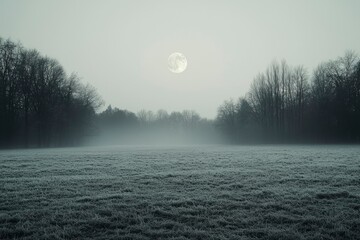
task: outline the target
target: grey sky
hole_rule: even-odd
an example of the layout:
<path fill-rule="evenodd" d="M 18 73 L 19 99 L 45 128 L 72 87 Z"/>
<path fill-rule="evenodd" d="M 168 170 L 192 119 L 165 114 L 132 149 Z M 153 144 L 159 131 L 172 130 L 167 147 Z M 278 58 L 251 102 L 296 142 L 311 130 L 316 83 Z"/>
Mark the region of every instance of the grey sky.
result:
<path fill-rule="evenodd" d="M 36 48 L 42 53 L 58 60 L 65 68 L 68 73 L 75 72 L 85 81 L 95 86 L 107 104 L 136 112 L 142 109 L 154 110 L 163 109 L 170 111 L 174 110 L 193 109 L 205 117 L 214 118 L 217 108 L 225 99 L 238 97 L 246 93 L 254 76 L 265 69 L 271 61 L 285 59 L 291 65 L 304 65 L 310 73 L 317 64 L 344 54 L 345 50 L 353 50 L 360 54 L 360 0 L 319 1 L 310 0 L 304 1 L 209 1 L 176 1 L 164 0 L 140 1 L 132 0 L 126 1 L 52 0 L 0 0 L 0 36 L 21 42 L 27 48 Z M 167 68 L 167 58 L 173 52 L 181 52 L 187 57 L 188 66 L 185 72 L 179 74 L 171 73 Z"/>

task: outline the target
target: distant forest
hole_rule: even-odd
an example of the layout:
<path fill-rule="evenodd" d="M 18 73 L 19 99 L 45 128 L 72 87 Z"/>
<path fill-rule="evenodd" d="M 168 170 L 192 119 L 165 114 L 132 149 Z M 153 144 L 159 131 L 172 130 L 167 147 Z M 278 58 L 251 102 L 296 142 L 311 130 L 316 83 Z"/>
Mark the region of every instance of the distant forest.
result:
<path fill-rule="evenodd" d="M 227 100 L 219 107 L 216 119 L 210 120 L 201 117 L 193 110 L 169 113 L 163 109 L 156 112 L 142 110 L 136 114 L 129 111 L 108 106 L 106 110 L 98 112 L 104 102 L 92 86 L 82 83 L 76 74 L 68 75 L 60 64 L 54 59 L 41 55 L 38 51 L 25 49 L 21 44 L 0 38 L 0 148 L 19 147 L 41 147 L 74 146 L 89 144 L 177 143 L 305 143 L 360 143 L 360 60 L 354 52 L 347 52 L 343 57 L 320 64 L 310 76 L 303 66 L 291 67 L 284 60 L 280 63 L 273 62 L 264 73 L 259 74 L 254 80 L 248 93 L 237 100 Z"/>

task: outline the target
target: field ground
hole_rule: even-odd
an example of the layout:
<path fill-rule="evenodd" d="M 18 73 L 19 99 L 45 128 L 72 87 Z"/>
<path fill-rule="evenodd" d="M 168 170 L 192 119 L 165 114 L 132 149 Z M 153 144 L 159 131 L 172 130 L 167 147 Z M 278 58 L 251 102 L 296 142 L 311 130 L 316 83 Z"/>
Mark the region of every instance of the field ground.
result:
<path fill-rule="evenodd" d="M 133 147 L 129 146 L 30 150 L 0 150 L 0 239 L 360 239 L 360 146 L 295 146 L 281 145 L 277 146 L 227 146 Z"/>

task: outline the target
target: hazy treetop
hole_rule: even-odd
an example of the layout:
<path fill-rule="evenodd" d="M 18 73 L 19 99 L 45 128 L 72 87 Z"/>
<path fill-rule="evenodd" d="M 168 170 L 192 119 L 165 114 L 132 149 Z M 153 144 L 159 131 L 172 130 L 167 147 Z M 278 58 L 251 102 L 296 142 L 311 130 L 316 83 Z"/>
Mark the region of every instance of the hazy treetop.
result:
<path fill-rule="evenodd" d="M 310 72 L 320 61 L 336 58 L 349 49 L 360 52 L 360 31 L 358 30 L 360 21 L 360 1 L 326 1 L 288 1 L 133 1 L 72 1 L 68 0 L 58 1 L 39 0 L 29 1 L 1 0 L 0 5 L 0 36 L 22 42 L 26 48 L 35 48 L 57 59 L 69 71 L 75 71 L 88 82 L 96 87 L 107 103 L 136 112 L 143 108 L 153 110 L 162 108 L 168 110 L 195 109 L 204 117 L 214 117 L 218 105 L 225 99 L 246 93 L 254 76 L 263 69 L 274 59 L 285 59 L 292 65 L 303 64 Z M 184 73 L 178 75 L 167 70 L 167 57 L 174 51 L 182 52 L 188 58 L 188 67 Z"/>

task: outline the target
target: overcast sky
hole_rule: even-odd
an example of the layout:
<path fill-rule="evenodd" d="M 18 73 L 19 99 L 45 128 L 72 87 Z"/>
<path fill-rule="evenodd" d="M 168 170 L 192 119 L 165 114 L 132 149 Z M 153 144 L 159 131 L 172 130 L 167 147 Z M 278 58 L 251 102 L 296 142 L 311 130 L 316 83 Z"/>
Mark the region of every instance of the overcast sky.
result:
<path fill-rule="evenodd" d="M 218 107 L 225 99 L 240 97 L 247 92 L 253 78 L 274 60 L 286 59 L 290 65 L 303 65 L 311 73 L 318 63 L 343 55 L 346 50 L 353 50 L 360 54 L 360 1 L 356 0 L 258 1 L 224 1 L 208 1 L 135 0 L 123 1 L 60 0 L 56 1 L 46 0 L 0 0 L 0 37 L 22 42 L 24 47 L 37 49 L 43 54 L 58 60 L 68 73 L 75 72 L 86 82 L 93 84 L 107 104 L 135 112 L 144 109 L 152 110 L 163 109 L 168 111 L 188 109 L 193 109 L 205 117 L 214 118 Z M 167 67 L 168 56 L 174 52 L 182 52 L 188 60 L 187 70 L 179 74 L 170 72 Z"/>

